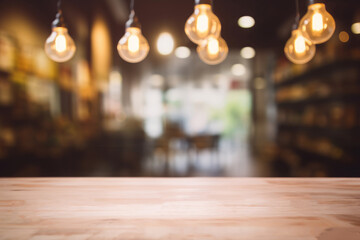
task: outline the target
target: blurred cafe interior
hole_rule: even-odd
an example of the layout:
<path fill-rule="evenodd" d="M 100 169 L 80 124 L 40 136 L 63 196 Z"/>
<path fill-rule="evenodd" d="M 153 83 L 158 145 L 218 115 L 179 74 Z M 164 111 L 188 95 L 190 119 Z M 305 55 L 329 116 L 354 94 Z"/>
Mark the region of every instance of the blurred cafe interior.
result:
<path fill-rule="evenodd" d="M 187 177 L 194 176 L 227 177 L 360 177 L 360 0 L 328 0 L 323 2 L 303 0 L 212 0 L 86 0 L 11 0 L 0 0 L 0 177 L 76 176 Z M 320 30 L 329 34 L 322 39 L 316 36 Z M 318 11 L 309 17 L 310 11 Z"/>

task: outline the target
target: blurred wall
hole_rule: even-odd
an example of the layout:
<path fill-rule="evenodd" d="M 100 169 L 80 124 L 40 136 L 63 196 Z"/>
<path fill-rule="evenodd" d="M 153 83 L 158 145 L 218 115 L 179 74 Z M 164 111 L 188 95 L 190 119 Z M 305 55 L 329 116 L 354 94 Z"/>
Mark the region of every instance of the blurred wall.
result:
<path fill-rule="evenodd" d="M 108 25 L 102 15 L 97 14 L 94 20 L 91 31 L 91 52 L 93 77 L 97 80 L 103 81 L 108 79 L 112 62 L 112 51 L 113 51 L 111 38 L 109 30 Z"/>

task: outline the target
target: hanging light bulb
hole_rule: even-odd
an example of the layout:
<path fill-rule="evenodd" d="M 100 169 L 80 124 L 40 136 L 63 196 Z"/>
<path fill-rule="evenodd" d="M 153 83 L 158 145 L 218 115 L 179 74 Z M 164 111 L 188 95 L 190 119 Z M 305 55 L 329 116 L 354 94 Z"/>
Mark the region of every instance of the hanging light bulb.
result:
<path fill-rule="evenodd" d="M 58 12 L 55 19 L 52 24 L 52 32 L 45 42 L 45 52 L 50 59 L 57 62 L 64 62 L 70 60 L 73 56 L 76 50 L 75 44 L 73 40 L 68 33 L 68 29 L 65 26 L 64 21 L 60 7 L 62 1 L 58 1 Z"/>
<path fill-rule="evenodd" d="M 327 12 L 325 8 L 325 4 L 321 3 L 314 3 L 314 0 L 310 0 L 310 4 L 307 12 L 301 20 L 298 28 L 302 31 L 304 36 L 305 36 L 315 44 L 323 43 L 329 39 L 333 34 L 335 30 L 335 22 L 333 17 Z"/>
<path fill-rule="evenodd" d="M 199 44 L 210 36 L 219 37 L 221 29 L 221 24 L 219 20 L 216 15 L 212 11 L 211 0 L 195 0 L 194 13 L 190 16 L 186 22 L 185 27 L 185 32 L 191 41 L 197 44 Z"/>
<path fill-rule="evenodd" d="M 297 64 L 303 64 L 308 62 L 314 57 L 316 50 L 315 46 L 311 41 L 304 37 L 301 31 L 297 29 L 296 29 L 292 31 L 292 35 L 288 41 L 287 42 L 284 49 L 285 54 L 290 61 Z"/>
<path fill-rule="evenodd" d="M 132 10 L 129 19 L 126 23 L 126 31 L 123 37 L 119 41 L 117 47 L 118 52 L 121 58 L 128 62 L 132 63 L 136 63 L 141 61 L 147 57 L 149 50 L 149 45 L 146 39 L 142 34 L 141 30 L 141 26 L 135 14 L 134 10 Z"/>
<path fill-rule="evenodd" d="M 211 36 L 204 42 L 197 47 L 197 51 L 199 56 L 202 61 L 208 64 L 213 65 L 218 64 L 225 60 L 227 56 L 228 52 L 228 47 L 224 39 L 220 37 L 218 38 Z"/>
<path fill-rule="evenodd" d="M 292 34 L 290 38 L 286 43 L 284 50 L 286 57 L 291 61 L 296 64 L 303 64 L 309 62 L 314 56 L 316 51 L 315 44 L 305 37 L 300 29 L 298 29 L 299 25 L 300 14 L 299 9 L 299 0 L 295 0 L 296 4 L 296 13 L 295 22 L 293 26 L 293 29 Z"/>

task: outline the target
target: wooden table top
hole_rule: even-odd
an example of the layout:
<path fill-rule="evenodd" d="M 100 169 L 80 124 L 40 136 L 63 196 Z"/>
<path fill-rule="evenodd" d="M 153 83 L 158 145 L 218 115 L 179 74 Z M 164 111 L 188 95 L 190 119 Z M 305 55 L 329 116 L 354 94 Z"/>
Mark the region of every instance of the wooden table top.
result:
<path fill-rule="evenodd" d="M 295 178 L 291 179 L 267 178 L 14 178 L 10 179 L 0 179 L 0 239 L 29 239 L 33 240 L 74 239 L 78 240 L 97 239 L 141 240 L 146 239 L 198 239 L 202 240 L 225 239 L 298 240 L 331 239 L 351 240 L 360 239 L 360 179 L 309 179 Z"/>

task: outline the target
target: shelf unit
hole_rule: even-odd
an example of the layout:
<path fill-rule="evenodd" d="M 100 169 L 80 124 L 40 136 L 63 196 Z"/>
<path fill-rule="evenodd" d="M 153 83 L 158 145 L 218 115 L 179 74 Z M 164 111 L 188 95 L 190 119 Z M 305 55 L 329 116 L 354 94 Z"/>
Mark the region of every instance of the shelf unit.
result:
<path fill-rule="evenodd" d="M 277 130 L 277 141 L 278 149 L 277 160 L 287 165 L 290 176 L 360 176 L 360 60 L 346 59 L 325 64 L 310 69 L 300 74 L 278 80 L 275 85 L 276 93 L 276 101 L 278 113 Z"/>
<path fill-rule="evenodd" d="M 313 67 L 299 74 L 296 74 L 292 76 L 283 79 L 279 82 L 275 84 L 275 87 L 279 89 L 280 88 L 294 84 L 299 83 L 303 83 L 309 81 L 311 81 L 311 78 L 315 76 L 323 76 L 328 74 L 333 71 L 340 69 L 344 70 L 350 68 L 355 68 L 359 67 L 360 61 L 360 60 L 348 59 L 344 59 L 346 60 L 340 60 L 327 63 Z"/>

